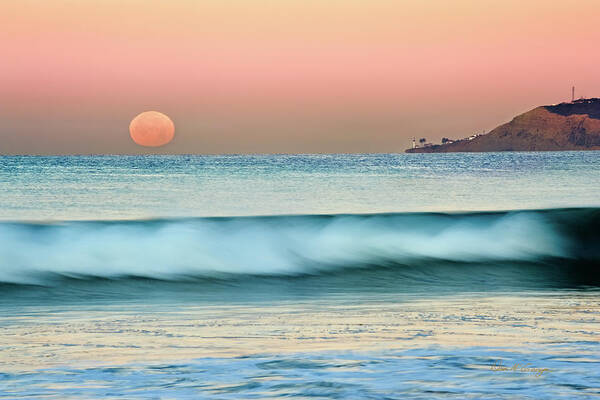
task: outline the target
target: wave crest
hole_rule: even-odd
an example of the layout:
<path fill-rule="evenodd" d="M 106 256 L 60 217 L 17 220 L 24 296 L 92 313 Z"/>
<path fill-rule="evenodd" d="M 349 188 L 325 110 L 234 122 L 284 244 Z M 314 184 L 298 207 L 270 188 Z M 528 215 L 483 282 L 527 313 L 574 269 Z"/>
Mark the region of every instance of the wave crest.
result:
<path fill-rule="evenodd" d="M 429 260 L 460 262 L 518 261 L 535 262 L 547 259 L 585 259 L 598 260 L 600 209 L 562 209 L 552 210 L 450 214 L 397 214 L 207 218 L 164 220 L 64 222 L 56 223 L 0 223 L 0 281 L 8 283 L 42 283 L 48 274 L 109 278 L 128 276 L 175 280 L 182 276 L 213 277 L 227 275 L 290 275 L 313 274 L 340 269 L 388 263 L 413 264 Z"/>

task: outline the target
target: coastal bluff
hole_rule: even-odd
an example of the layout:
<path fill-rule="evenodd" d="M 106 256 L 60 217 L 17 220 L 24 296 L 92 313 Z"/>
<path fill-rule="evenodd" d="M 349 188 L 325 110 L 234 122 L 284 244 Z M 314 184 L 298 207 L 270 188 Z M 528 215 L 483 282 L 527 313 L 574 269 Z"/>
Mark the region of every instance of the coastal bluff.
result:
<path fill-rule="evenodd" d="M 407 153 L 479 152 L 520 151 L 556 151 L 579 150 L 600 150 L 600 98 L 589 98 L 555 105 L 541 106 L 517 116 L 509 122 L 499 126 L 486 134 L 478 135 L 437 145 L 430 144 L 420 147 L 406 149 Z"/>

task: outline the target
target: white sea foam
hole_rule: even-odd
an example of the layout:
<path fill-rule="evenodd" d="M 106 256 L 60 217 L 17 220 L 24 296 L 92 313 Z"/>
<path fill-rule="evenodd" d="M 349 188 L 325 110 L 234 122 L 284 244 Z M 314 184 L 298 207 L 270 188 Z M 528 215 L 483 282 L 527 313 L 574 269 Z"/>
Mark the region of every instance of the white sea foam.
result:
<path fill-rule="evenodd" d="M 436 259 L 463 262 L 480 262 L 502 260 L 530 261 L 546 257 L 569 257 L 570 240 L 559 233 L 543 214 L 534 212 L 518 213 L 448 215 L 436 214 L 308 216 L 113 222 L 69 222 L 45 225 L 41 224 L 8 223 L 0 224 L 0 281 L 17 283 L 34 283 L 45 274 L 106 277 L 134 276 L 173 280 L 180 275 L 211 276 L 220 274 L 295 275 L 342 267 L 363 266 L 381 262 L 410 263 L 417 260 Z"/>

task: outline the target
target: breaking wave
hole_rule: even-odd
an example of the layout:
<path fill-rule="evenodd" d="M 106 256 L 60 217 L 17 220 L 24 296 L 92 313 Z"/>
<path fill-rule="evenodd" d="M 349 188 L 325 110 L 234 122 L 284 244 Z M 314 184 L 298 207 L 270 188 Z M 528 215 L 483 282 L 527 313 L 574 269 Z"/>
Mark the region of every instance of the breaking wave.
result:
<path fill-rule="evenodd" d="M 247 276 L 281 276 L 316 275 L 382 266 L 426 266 L 433 263 L 459 263 L 463 264 L 501 262 L 544 263 L 560 261 L 580 261 L 597 266 L 600 259 L 600 208 L 451 214 L 429 213 L 407 214 L 325 215 L 213 218 L 197 218 L 164 220 L 56 222 L 50 223 L 0 222 L 0 282 L 12 284 L 47 284 L 58 276 L 77 279 L 101 278 L 116 279 L 133 277 L 175 281 L 191 278 L 221 278 Z"/>

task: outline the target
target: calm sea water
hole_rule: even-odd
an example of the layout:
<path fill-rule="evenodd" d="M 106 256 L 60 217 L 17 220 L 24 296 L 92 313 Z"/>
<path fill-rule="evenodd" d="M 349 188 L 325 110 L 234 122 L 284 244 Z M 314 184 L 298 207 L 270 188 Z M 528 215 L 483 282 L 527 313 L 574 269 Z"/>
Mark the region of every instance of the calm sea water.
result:
<path fill-rule="evenodd" d="M 378 213 L 385 212 L 503 210 L 515 209 L 596 206 L 600 204 L 600 152 L 511 153 L 437 154 L 314 155 L 202 156 L 136 156 L 0 157 L 0 218 L 37 220 L 106 219 L 166 217 L 296 214 Z"/>
<path fill-rule="evenodd" d="M 341 399 L 592 398 L 600 396 L 600 205 L 600 152 L 533 153 L 212 156 L 132 156 L 0 157 L 0 398 L 337 398 Z"/>

